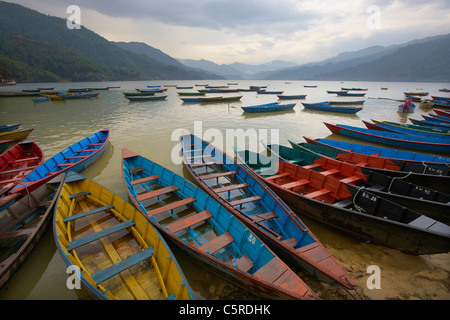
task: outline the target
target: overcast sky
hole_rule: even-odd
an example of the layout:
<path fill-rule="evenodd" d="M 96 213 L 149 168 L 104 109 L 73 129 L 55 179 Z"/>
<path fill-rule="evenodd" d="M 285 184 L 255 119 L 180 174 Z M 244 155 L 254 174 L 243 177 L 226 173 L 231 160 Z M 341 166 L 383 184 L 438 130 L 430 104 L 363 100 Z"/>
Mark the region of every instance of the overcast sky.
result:
<path fill-rule="evenodd" d="M 238 62 L 256 64 L 277 60 L 288 60 L 299 64 L 317 61 L 332 57 L 341 52 L 359 50 L 375 45 L 385 45 L 398 44 L 425 37 L 450 33 L 450 0 L 428 2 L 421 0 L 356 0 L 352 1 L 324 0 L 5 0 L 23 5 L 43 13 L 65 18 L 71 16 L 67 12 L 68 5 L 78 5 L 81 10 L 81 25 L 112 41 L 139 41 L 161 50 L 175 58 L 188 59 L 205 59 L 220 64 Z"/>

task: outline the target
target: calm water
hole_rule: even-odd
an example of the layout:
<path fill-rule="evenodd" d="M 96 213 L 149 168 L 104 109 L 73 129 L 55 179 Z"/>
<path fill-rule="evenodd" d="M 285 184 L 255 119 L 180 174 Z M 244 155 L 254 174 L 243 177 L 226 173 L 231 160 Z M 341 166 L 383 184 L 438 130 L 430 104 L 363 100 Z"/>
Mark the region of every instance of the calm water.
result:
<path fill-rule="evenodd" d="M 202 131 L 206 140 L 218 129 L 225 137 L 227 129 L 240 129 L 260 134 L 254 138 L 268 139 L 275 138 L 271 129 L 278 129 L 280 144 L 289 145 L 287 139 L 303 140 L 303 136 L 339 139 L 343 138 L 331 134 L 322 121 L 365 127 L 360 120 L 376 119 L 406 122 L 408 117 L 420 119 L 420 115 L 432 111 L 418 107 L 413 114 L 398 114 L 397 107 L 400 103 L 391 99 L 403 99 L 403 91 L 426 91 L 433 95 L 445 95 L 437 89 L 449 87 L 444 83 L 399 83 L 296 81 L 288 83 L 281 81 L 176 81 L 165 82 L 142 81 L 143 82 L 24 84 L 9 88 L 0 88 L 1 91 L 54 87 L 58 90 L 72 88 L 120 86 L 120 88 L 100 92 L 98 98 L 90 99 L 34 103 L 30 97 L 0 98 L 0 124 L 21 123 L 23 128 L 35 128 L 30 137 L 40 144 L 47 159 L 79 140 L 105 127 L 109 127 L 111 131 L 111 144 L 106 154 L 83 174 L 122 196 L 127 198 L 120 171 L 121 149 L 127 148 L 152 160 L 189 179 L 182 166 L 172 161 L 171 155 L 178 142 L 173 133 L 180 129 L 194 130 L 194 121 L 201 121 Z M 313 279 L 303 278 L 323 299 L 449 299 L 450 254 L 416 257 L 383 247 L 364 243 L 302 217 L 312 231 L 342 264 L 359 285 L 359 289 L 350 294 L 344 290 L 319 283 Z M 296 100 L 297 104 L 293 111 L 255 115 L 244 115 L 240 107 L 277 101 L 276 95 L 259 95 L 254 92 L 229 93 L 225 95 L 243 95 L 241 101 L 232 103 L 186 104 L 179 99 L 176 87 L 167 87 L 167 101 L 130 102 L 121 94 L 151 85 L 164 85 L 195 86 L 195 84 L 226 85 L 229 82 L 239 82 L 234 88 L 247 88 L 251 85 L 268 85 L 268 90 L 282 90 L 286 94 L 307 94 L 306 100 Z M 46 235 L 32 255 L 0 294 L 0 299 L 89 299 L 88 294 L 83 290 L 68 290 L 65 284 L 67 279 L 66 268 L 56 249 L 50 228 Z M 211 273 L 207 272 L 178 252 L 174 250 L 185 273 L 198 299 L 240 299 L 251 298 L 251 293 L 240 290 Z M 335 114 L 304 110 L 301 101 L 356 100 L 365 99 L 364 109 L 355 115 Z M 382 287 L 379 291 L 366 289 L 367 267 L 374 264 L 381 267 Z M 369 88 L 365 98 L 348 98 L 327 94 L 326 90 L 340 90 L 341 86 Z M 257 144 L 250 140 L 249 145 L 255 151 L 260 151 Z M 223 147 L 222 141 L 215 135 L 215 145 Z M 266 137 L 262 136 L 263 128 L 270 134 Z M 304 85 L 317 85 L 317 88 L 305 88 Z"/>

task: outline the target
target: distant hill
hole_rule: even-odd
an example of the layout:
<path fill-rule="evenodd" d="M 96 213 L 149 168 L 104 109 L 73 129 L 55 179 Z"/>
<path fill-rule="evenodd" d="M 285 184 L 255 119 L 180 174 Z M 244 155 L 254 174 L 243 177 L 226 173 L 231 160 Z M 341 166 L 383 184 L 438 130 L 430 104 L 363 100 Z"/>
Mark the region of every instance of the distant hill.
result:
<path fill-rule="evenodd" d="M 0 2 L 0 35 L 2 39 L 0 46 L 0 68 L 5 74 L 9 74 L 19 82 L 47 81 L 51 79 L 57 81 L 125 80 L 204 79 L 204 76 L 199 73 L 187 70 L 179 66 L 164 64 L 147 56 L 123 49 L 93 32 L 85 28 L 71 30 L 67 28 L 65 19 L 49 16 L 13 3 Z M 52 65 L 52 61 L 57 61 L 61 68 Z"/>
<path fill-rule="evenodd" d="M 404 44 L 385 47 L 377 46 L 354 52 L 342 53 L 333 58 L 316 63 L 311 63 L 298 67 L 275 71 L 265 75 L 265 80 L 306 80 L 379 81 L 421 81 L 450 82 L 450 34 L 415 40 Z"/>

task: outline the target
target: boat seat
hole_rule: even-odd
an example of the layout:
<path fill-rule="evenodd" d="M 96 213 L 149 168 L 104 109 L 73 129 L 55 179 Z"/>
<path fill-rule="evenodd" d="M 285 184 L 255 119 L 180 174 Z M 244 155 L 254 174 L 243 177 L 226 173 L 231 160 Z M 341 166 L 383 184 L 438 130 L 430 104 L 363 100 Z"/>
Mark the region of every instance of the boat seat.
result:
<path fill-rule="evenodd" d="M 339 169 L 331 169 L 329 170 L 320 172 L 320 174 L 324 175 L 325 176 L 336 174 L 342 171 L 338 170 Z"/>
<path fill-rule="evenodd" d="M 79 197 L 87 195 L 89 195 L 92 193 L 89 191 L 84 191 L 82 192 L 73 194 L 69 196 L 69 199 L 73 199 Z"/>
<path fill-rule="evenodd" d="M 238 200 L 229 202 L 230 205 L 233 206 L 241 205 L 250 202 L 257 201 L 261 199 L 261 196 L 253 196 L 255 197 L 251 197 Z"/>
<path fill-rule="evenodd" d="M 265 181 L 267 181 L 276 180 L 274 179 L 285 177 L 290 175 L 290 173 L 285 172 L 277 175 L 276 175 L 264 178 Z"/>
<path fill-rule="evenodd" d="M 231 172 L 227 172 L 212 174 L 198 177 L 202 180 L 206 180 L 213 179 L 217 178 L 224 177 L 232 175 L 237 174 L 237 171 L 229 171 Z"/>
<path fill-rule="evenodd" d="M 299 186 L 305 185 L 309 183 L 310 183 L 310 181 L 306 179 L 303 179 L 299 180 L 292 182 L 280 185 L 280 187 L 284 188 L 285 189 L 292 189 Z"/>
<path fill-rule="evenodd" d="M 96 240 L 98 240 L 112 234 L 133 226 L 136 224 L 133 221 L 129 220 L 128 221 L 115 225 L 115 226 L 104 229 L 103 230 L 69 242 L 69 247 L 67 247 L 67 251 L 70 251 L 85 245 Z"/>
<path fill-rule="evenodd" d="M 273 259 L 268 262 L 258 270 L 254 273 L 255 278 L 259 279 L 263 279 L 269 282 L 273 283 L 279 279 L 283 279 L 282 275 L 286 272 L 288 271 L 288 269 L 286 265 L 282 264 L 278 257 L 274 257 Z M 288 280 L 290 279 L 285 279 Z"/>
<path fill-rule="evenodd" d="M 37 157 L 35 157 L 31 158 L 19 159 L 12 161 L 12 163 L 18 163 L 22 162 L 29 161 L 39 160 L 41 158 Z"/>
<path fill-rule="evenodd" d="M 174 233 L 187 228 L 204 221 L 212 217 L 211 213 L 207 210 L 201 212 L 176 221 L 170 224 L 165 226 L 165 227 L 169 232 Z"/>
<path fill-rule="evenodd" d="M 293 237 L 288 239 L 282 240 L 282 243 L 284 243 L 288 245 L 288 246 L 295 247 L 295 246 L 297 243 L 297 241 L 295 237 Z"/>
<path fill-rule="evenodd" d="M 245 255 L 243 255 L 240 259 L 236 260 L 235 265 L 237 268 L 244 272 L 248 272 L 253 266 L 254 264 L 252 260 L 248 257 Z"/>
<path fill-rule="evenodd" d="M 101 141 L 105 141 L 108 139 L 106 138 L 100 138 L 97 140 Z"/>
<path fill-rule="evenodd" d="M 92 280 L 97 284 L 98 284 L 126 270 L 152 256 L 154 248 L 152 246 L 115 264 L 92 275 L 91 276 Z"/>
<path fill-rule="evenodd" d="M 19 168 L 15 169 L 6 171 L 1 171 L 0 174 L 5 174 L 17 172 L 27 170 L 31 170 L 37 167 L 38 166 L 33 166 L 29 167 Z"/>
<path fill-rule="evenodd" d="M 302 166 L 302 168 L 307 169 L 311 169 L 319 167 L 321 167 L 321 164 L 318 164 L 317 163 L 313 164 L 304 166 Z"/>
<path fill-rule="evenodd" d="M 95 143 L 93 144 L 88 144 L 87 147 L 96 146 L 100 146 L 104 144 L 102 143 Z"/>
<path fill-rule="evenodd" d="M 230 233 L 228 232 L 227 232 L 211 240 L 199 247 L 199 250 L 206 252 L 210 254 L 213 254 L 226 246 L 234 241 L 234 240 Z"/>
<path fill-rule="evenodd" d="M 351 183 L 356 181 L 360 179 L 360 178 L 356 176 L 352 176 L 341 180 L 340 181 L 344 183 Z"/>
<path fill-rule="evenodd" d="M 247 183 L 243 183 L 245 184 L 240 184 L 228 186 L 220 188 L 214 189 L 214 192 L 217 193 L 225 192 L 234 190 L 244 188 L 250 185 Z"/>
<path fill-rule="evenodd" d="M 357 165 L 355 166 L 366 166 L 369 164 L 366 162 L 360 162 L 355 164 Z"/>
<path fill-rule="evenodd" d="M 77 153 L 88 152 L 98 151 L 100 149 L 85 149 L 83 150 L 78 150 L 76 151 Z"/>
<path fill-rule="evenodd" d="M 258 214 L 251 216 L 252 219 L 257 222 L 261 221 L 266 220 L 272 219 L 277 217 L 277 215 L 272 211 L 270 212 L 265 213 L 261 214 Z"/>
<path fill-rule="evenodd" d="M 62 167 L 71 166 L 75 164 L 73 163 L 66 163 L 62 164 L 57 164 L 54 166 L 58 167 Z"/>
<path fill-rule="evenodd" d="M 176 201 L 164 206 L 151 210 L 147 211 L 147 213 L 149 216 L 153 216 L 172 210 L 178 208 L 182 206 L 187 205 L 196 201 L 196 199 L 195 199 L 191 197 L 178 201 Z"/>
<path fill-rule="evenodd" d="M 191 164 L 192 169 L 193 168 L 196 168 L 206 166 L 210 166 L 216 164 L 216 162 L 203 162 L 205 163 L 201 163 Z"/>
<path fill-rule="evenodd" d="M 23 229 L 0 233 L 0 240 L 3 240 L 17 237 L 22 236 L 27 236 L 33 233 L 33 232 L 37 230 L 34 228 L 30 228 L 26 229 Z"/>
<path fill-rule="evenodd" d="M 331 192 L 327 189 L 321 189 L 307 194 L 304 194 L 304 196 L 312 199 L 316 198 L 320 196 L 325 195 Z"/>
<path fill-rule="evenodd" d="M 172 185 L 172 186 L 167 187 L 148 192 L 141 194 L 136 197 L 137 200 L 140 201 L 146 200 L 151 198 L 165 194 L 175 191 L 179 189 L 178 187 Z"/>
<path fill-rule="evenodd" d="M 129 173 L 132 174 L 139 172 L 144 171 L 144 168 L 140 167 L 135 167 L 137 168 L 133 168 L 129 170 Z"/>
<path fill-rule="evenodd" d="M 113 205 L 109 205 L 99 208 L 98 208 L 84 212 L 74 215 L 68 217 L 63 220 L 65 222 L 73 221 L 74 220 L 91 215 L 97 213 L 108 210 L 114 208 L 114 206 Z"/>
<path fill-rule="evenodd" d="M 161 178 L 157 175 L 152 175 L 154 176 L 150 176 L 136 180 L 130 182 L 131 185 L 135 185 L 140 184 L 154 180 Z"/>

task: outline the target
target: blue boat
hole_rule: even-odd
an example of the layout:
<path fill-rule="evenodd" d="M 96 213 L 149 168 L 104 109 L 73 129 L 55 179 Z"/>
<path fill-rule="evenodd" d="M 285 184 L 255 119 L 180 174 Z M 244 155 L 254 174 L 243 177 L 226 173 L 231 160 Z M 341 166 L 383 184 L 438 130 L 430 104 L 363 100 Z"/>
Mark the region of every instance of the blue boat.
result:
<path fill-rule="evenodd" d="M 339 124 L 336 125 L 324 122 L 324 123 L 332 133 L 358 139 L 380 143 L 394 146 L 427 151 L 450 153 L 450 140 L 444 137 L 434 138 L 401 134 L 396 133 L 373 130 L 357 127 Z"/>
<path fill-rule="evenodd" d="M 283 91 L 275 91 L 261 90 L 256 91 L 259 93 L 257 94 L 274 94 L 279 95 L 283 93 Z"/>
<path fill-rule="evenodd" d="M 432 121 L 419 120 L 417 119 L 409 118 L 409 119 L 413 124 L 421 126 L 438 128 L 439 129 L 450 129 L 450 125 L 447 124 L 442 122 Z"/>
<path fill-rule="evenodd" d="M 6 132 L 10 131 L 17 130 L 21 124 L 11 124 L 9 125 L 0 125 L 0 132 Z"/>
<path fill-rule="evenodd" d="M 44 97 L 34 98 L 33 101 L 36 102 L 41 102 L 48 101 L 50 100 L 49 96 L 42 96 Z"/>
<path fill-rule="evenodd" d="M 241 107 L 244 111 L 245 112 L 253 113 L 272 112 L 290 110 L 294 108 L 296 104 L 295 103 L 287 104 L 280 104 L 277 102 L 273 102 L 275 103 L 270 103 L 266 104 L 258 105 L 253 106 Z"/>
<path fill-rule="evenodd" d="M 365 120 L 363 122 L 366 126 L 369 129 L 399 133 L 403 134 L 420 136 L 429 137 L 437 137 L 446 138 L 450 139 L 450 130 L 441 130 L 434 132 L 431 130 L 422 130 L 419 128 L 427 128 L 423 127 L 410 125 L 391 123 L 393 122 L 387 122 L 372 120 L 374 123 L 369 122 Z"/>
<path fill-rule="evenodd" d="M 122 170 L 124 181 L 129 197 L 141 213 L 170 241 L 195 260 L 207 266 L 238 285 L 252 292 L 265 298 L 288 299 L 316 299 L 315 295 L 301 279 L 238 219 L 211 197 L 189 181 L 152 161 L 126 149 L 122 149 Z"/>
<path fill-rule="evenodd" d="M 432 122 L 435 121 L 439 122 L 450 123 L 450 119 L 448 117 L 436 115 L 431 114 L 429 115 L 422 115 L 422 117 L 426 120 L 431 120 Z"/>
<path fill-rule="evenodd" d="M 323 111 L 331 112 L 348 113 L 354 114 L 362 110 L 363 107 L 342 106 L 330 105 L 326 102 L 321 102 L 323 103 L 302 103 L 305 108 L 308 109 Z"/>
<path fill-rule="evenodd" d="M 277 97 L 281 100 L 299 99 L 305 99 L 307 95 L 301 94 L 299 95 L 278 95 Z"/>
<path fill-rule="evenodd" d="M 105 128 L 92 135 L 81 140 L 50 158 L 39 166 L 11 190 L 11 193 L 20 193 L 25 195 L 52 179 L 63 172 L 74 171 L 79 173 L 85 170 L 98 160 L 106 151 L 109 141 L 109 136 L 110 132 L 108 128 Z"/>
<path fill-rule="evenodd" d="M 335 93 L 339 96 L 348 96 L 361 97 L 366 95 L 366 93 L 352 93 L 344 91 L 340 92 Z"/>
<path fill-rule="evenodd" d="M 321 281 L 340 285 L 348 289 L 354 289 L 356 285 L 346 272 L 307 227 L 277 195 L 260 179 L 245 166 L 237 163 L 235 159 L 229 156 L 214 146 L 191 134 L 186 134 L 181 137 L 181 146 L 184 164 L 198 184 L 212 197 L 244 223 L 273 249 L 275 253 L 287 263 L 301 268 Z"/>

